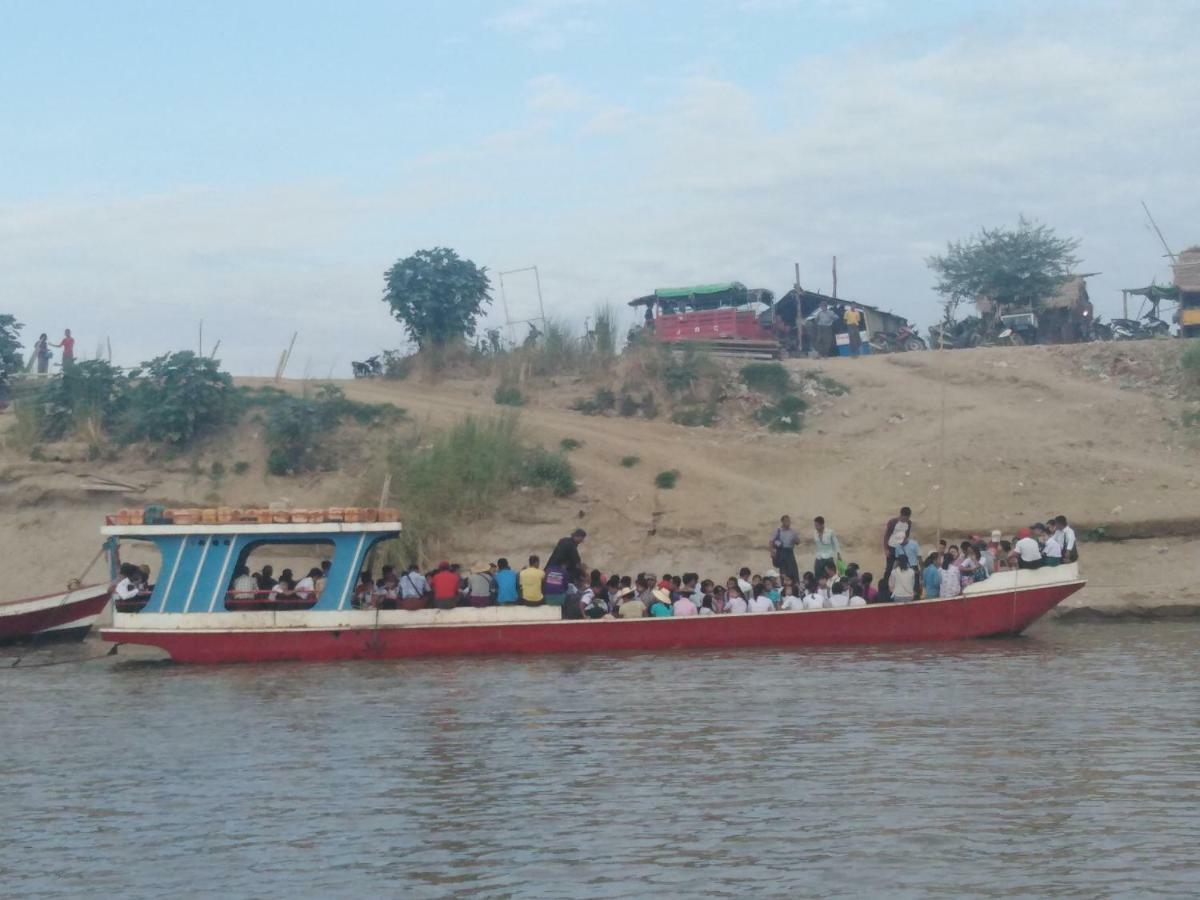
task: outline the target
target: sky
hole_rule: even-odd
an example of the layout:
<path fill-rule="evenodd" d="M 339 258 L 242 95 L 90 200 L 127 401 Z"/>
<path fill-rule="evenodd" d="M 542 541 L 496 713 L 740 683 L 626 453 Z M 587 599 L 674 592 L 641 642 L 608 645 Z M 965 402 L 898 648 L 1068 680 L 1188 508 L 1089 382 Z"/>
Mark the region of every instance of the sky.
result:
<path fill-rule="evenodd" d="M 455 0 L 445 3 L 283 0 L 193 3 L 0 1 L 0 311 L 17 314 L 30 338 L 71 327 L 84 357 L 111 343 L 113 362 L 126 365 L 200 343 L 236 374 L 270 374 L 296 331 L 290 376 L 348 376 L 351 362 L 406 342 L 382 299 L 384 270 L 418 249 L 447 245 L 495 273 L 537 265 L 547 313 L 580 327 L 600 303 L 619 305 L 659 287 L 732 280 L 781 292 L 790 286 L 798 263 L 803 287 L 828 292 L 836 254 L 839 295 L 896 311 L 925 328 L 941 315 L 926 258 L 985 227 L 1012 225 L 1024 214 L 1080 240 L 1081 267 L 1100 315 L 1120 315 L 1120 289 L 1170 280 L 1168 260 L 1141 207 L 1146 201 L 1173 251 L 1200 242 L 1196 186 L 1200 155 L 1200 0 L 926 0 L 895 4 L 875 0 Z M 511 319 L 537 314 L 533 274 L 521 271 L 503 279 Z M 482 325 L 505 322 L 499 283 L 493 276 L 494 301 Z"/>

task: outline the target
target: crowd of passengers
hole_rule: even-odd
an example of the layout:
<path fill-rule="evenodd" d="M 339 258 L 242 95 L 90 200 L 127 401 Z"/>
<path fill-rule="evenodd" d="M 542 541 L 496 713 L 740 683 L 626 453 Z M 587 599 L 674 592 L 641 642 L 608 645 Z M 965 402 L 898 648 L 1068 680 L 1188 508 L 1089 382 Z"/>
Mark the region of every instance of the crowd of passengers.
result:
<path fill-rule="evenodd" d="M 699 573 L 610 575 L 586 567 L 579 551 L 588 534 L 581 528 L 557 542 L 543 566 L 539 555 L 529 556 L 527 566 L 515 570 L 506 559 L 479 562 L 466 569 L 445 559 L 432 571 L 423 572 L 414 562 L 401 572 L 387 564 L 376 579 L 368 570 L 360 573 L 351 602 L 358 609 L 408 609 L 503 606 L 561 606 L 563 618 L 634 618 L 847 608 L 881 603 L 957 597 L 968 586 L 1004 569 L 1049 567 L 1078 560 L 1076 537 L 1065 516 L 1059 515 L 1019 530 L 1010 542 L 997 529 L 987 538 L 973 536 L 954 545 L 940 539 L 937 550 L 923 557 L 909 507 L 884 523 L 882 546 L 885 567 L 879 580 L 856 562 L 843 560 L 841 541 L 820 515 L 814 518 L 811 533 L 802 536 L 785 514 L 767 542 L 772 566 L 759 574 L 745 566 L 722 582 L 700 577 Z M 285 605 L 312 606 L 323 594 L 331 564 L 327 559 L 298 580 L 291 569 L 283 569 L 276 579 L 271 564 L 254 573 L 245 565 L 238 568 L 228 594 L 230 608 Z M 149 568 L 125 565 L 113 595 L 120 600 L 149 596 Z M 804 544 L 811 548 L 813 565 L 801 574 L 796 554 Z"/>

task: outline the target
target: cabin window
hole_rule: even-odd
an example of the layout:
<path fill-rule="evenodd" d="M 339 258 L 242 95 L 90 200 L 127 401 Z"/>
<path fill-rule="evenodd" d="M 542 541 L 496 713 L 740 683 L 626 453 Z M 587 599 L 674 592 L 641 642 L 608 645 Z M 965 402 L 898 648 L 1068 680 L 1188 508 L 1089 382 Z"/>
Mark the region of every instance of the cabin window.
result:
<path fill-rule="evenodd" d="M 148 605 L 162 568 L 162 558 L 157 546 L 151 541 L 126 539 L 120 542 L 117 553 L 119 564 L 115 577 L 114 588 L 121 587 L 121 583 L 128 577 L 132 585 L 122 588 L 127 595 L 132 587 L 137 591 L 131 596 L 120 596 L 118 591 L 114 591 L 113 601 L 116 611 L 127 613 L 139 612 Z"/>
<path fill-rule="evenodd" d="M 325 590 L 331 589 L 325 580 L 333 563 L 334 545 L 333 541 L 264 541 L 250 544 L 241 551 L 226 591 L 225 608 L 232 611 L 299 610 L 313 608 Z"/>

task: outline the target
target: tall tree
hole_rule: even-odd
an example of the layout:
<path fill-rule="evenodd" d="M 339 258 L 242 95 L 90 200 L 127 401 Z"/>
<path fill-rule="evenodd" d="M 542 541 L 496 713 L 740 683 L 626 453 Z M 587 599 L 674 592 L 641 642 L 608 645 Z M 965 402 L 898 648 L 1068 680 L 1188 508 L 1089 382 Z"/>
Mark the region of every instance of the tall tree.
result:
<path fill-rule="evenodd" d="M 949 303 L 986 297 L 1002 307 L 1025 307 L 1037 309 L 1067 281 L 1080 261 L 1075 254 L 1080 242 L 1076 239 L 1058 237 L 1052 228 L 1022 217 L 1015 228 L 982 229 L 979 235 L 966 241 L 949 242 L 945 255 L 929 257 L 926 264 L 938 275 L 937 291 L 945 296 Z"/>
<path fill-rule="evenodd" d="M 390 307 L 393 316 L 402 323 L 419 347 L 439 349 L 451 341 L 475 335 L 475 322 L 491 299 L 486 267 L 478 267 L 472 261 L 461 258 L 453 249 L 438 247 L 429 250 L 422 250 L 396 262 L 385 274 L 385 290 L 383 299 Z"/>
<path fill-rule="evenodd" d="M 0 314 L 0 396 L 6 395 L 9 382 L 13 375 L 21 371 L 23 363 L 22 357 L 19 351 L 22 346 L 19 339 L 19 333 L 23 326 L 10 314 Z"/>

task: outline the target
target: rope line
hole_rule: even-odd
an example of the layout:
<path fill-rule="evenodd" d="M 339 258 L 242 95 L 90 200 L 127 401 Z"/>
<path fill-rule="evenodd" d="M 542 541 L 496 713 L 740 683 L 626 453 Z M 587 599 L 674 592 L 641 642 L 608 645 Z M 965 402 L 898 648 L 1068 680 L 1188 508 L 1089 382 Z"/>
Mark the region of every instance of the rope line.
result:
<path fill-rule="evenodd" d="M 105 658 L 116 655 L 120 645 L 115 645 L 104 653 L 78 659 L 72 659 L 43 662 L 38 662 L 21 665 L 21 661 L 26 657 L 16 657 L 11 665 L 4 667 L 10 669 L 28 669 L 71 664 L 82 663 Z"/>

